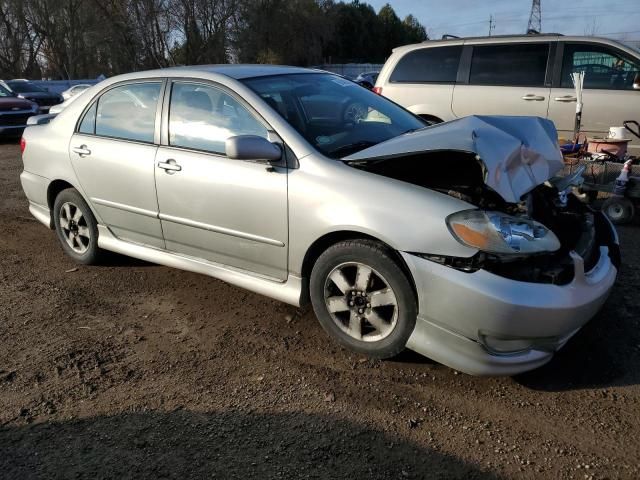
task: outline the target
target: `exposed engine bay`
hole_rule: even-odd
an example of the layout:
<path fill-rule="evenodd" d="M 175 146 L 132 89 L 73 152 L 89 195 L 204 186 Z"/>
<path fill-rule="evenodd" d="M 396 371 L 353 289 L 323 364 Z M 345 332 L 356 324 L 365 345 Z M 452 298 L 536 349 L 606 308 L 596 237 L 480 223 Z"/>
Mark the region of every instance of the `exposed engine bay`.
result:
<path fill-rule="evenodd" d="M 591 270 L 600 259 L 600 246 L 607 246 L 613 263 L 619 267 L 619 251 L 605 217 L 581 201 L 572 191 L 582 180 L 579 174 L 570 179 L 553 177 L 524 194 L 518 202 L 509 202 L 486 184 L 487 170 L 478 156 L 468 152 L 439 150 L 416 153 L 397 157 L 350 161 L 349 165 L 372 173 L 418 185 L 460 199 L 485 211 L 498 211 L 527 221 L 532 220 L 543 225 L 557 236 L 561 247 L 553 252 L 519 254 L 497 254 L 481 251 L 469 258 L 448 257 L 420 254 L 426 259 L 467 272 L 483 269 L 504 277 L 521 281 L 562 285 L 570 283 L 574 276 L 574 262 L 570 255 L 573 250 L 583 259 L 585 272 Z"/>

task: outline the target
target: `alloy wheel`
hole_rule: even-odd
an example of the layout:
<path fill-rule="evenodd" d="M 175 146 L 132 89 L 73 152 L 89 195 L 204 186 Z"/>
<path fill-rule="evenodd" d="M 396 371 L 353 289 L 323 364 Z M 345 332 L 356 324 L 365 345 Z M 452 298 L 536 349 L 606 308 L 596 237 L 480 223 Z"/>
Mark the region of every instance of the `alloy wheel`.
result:
<path fill-rule="evenodd" d="M 72 250 L 79 254 L 84 254 L 89 247 L 91 238 L 90 229 L 84 216 L 80 208 L 75 204 L 71 202 L 65 202 L 60 209 L 59 220 L 63 235 L 67 243 Z"/>
<path fill-rule="evenodd" d="M 378 272 L 372 268 L 360 262 L 346 262 L 335 267 L 328 275 L 325 282 L 324 296 L 326 308 L 336 325 L 344 332 L 353 338 L 361 341 L 370 342 L 378 341 L 388 336 L 395 328 L 398 318 L 398 301 L 395 293 L 385 278 Z"/>

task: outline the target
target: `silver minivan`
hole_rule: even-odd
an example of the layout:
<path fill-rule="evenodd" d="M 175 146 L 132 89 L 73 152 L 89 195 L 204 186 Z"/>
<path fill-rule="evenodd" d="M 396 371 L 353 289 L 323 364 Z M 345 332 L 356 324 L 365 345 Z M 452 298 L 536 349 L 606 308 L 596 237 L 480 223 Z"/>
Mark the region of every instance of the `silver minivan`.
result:
<path fill-rule="evenodd" d="M 576 98 L 570 74 L 577 71 L 585 71 L 582 125 L 586 135 L 605 136 L 611 126 L 619 126 L 625 120 L 637 120 L 640 113 L 640 52 L 626 45 L 604 38 L 568 36 L 554 34 L 436 40 L 397 48 L 386 62 L 377 80 L 375 90 L 430 122 L 435 123 L 474 114 L 493 115 L 527 115 L 545 117 L 554 122 L 560 136 L 568 138 L 572 135 L 574 125 Z M 640 143 L 636 141 L 629 146 L 635 154 L 640 153 Z"/>

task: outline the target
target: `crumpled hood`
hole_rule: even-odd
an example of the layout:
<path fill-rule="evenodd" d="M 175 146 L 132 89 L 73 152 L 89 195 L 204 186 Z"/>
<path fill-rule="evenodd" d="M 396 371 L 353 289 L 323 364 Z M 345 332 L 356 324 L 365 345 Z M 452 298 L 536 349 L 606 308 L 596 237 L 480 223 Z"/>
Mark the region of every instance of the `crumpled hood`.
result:
<path fill-rule="evenodd" d="M 391 158 L 424 152 L 449 150 L 466 152 L 475 154 L 484 165 L 484 183 L 501 195 L 507 202 L 518 202 L 523 195 L 550 178 L 563 168 L 563 158 L 557 142 L 557 133 L 553 122 L 539 117 L 501 116 L 469 116 L 402 135 L 353 154 L 343 159 L 347 162 Z"/>

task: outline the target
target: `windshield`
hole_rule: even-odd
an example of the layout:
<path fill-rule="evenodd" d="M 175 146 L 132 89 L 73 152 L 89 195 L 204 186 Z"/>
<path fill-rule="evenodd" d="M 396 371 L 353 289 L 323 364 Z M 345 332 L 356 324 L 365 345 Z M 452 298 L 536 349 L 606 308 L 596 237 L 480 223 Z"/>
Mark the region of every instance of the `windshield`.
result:
<path fill-rule="evenodd" d="M 2 85 L 0 85 L 0 97 L 11 97 L 15 95 L 9 90 Z"/>
<path fill-rule="evenodd" d="M 15 82 L 7 82 L 8 86 L 15 92 L 18 93 L 41 92 L 45 92 L 47 91 L 29 82 L 21 81 Z"/>
<path fill-rule="evenodd" d="M 247 79 L 242 82 L 258 94 L 277 112 L 316 148 L 330 158 L 341 158 L 410 131 L 425 127 L 424 123 L 416 116 L 378 95 L 344 78 L 329 74 L 319 73 L 317 74 L 295 74 Z"/>

